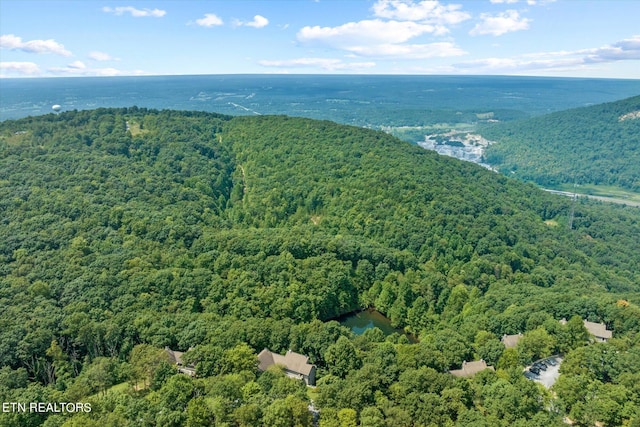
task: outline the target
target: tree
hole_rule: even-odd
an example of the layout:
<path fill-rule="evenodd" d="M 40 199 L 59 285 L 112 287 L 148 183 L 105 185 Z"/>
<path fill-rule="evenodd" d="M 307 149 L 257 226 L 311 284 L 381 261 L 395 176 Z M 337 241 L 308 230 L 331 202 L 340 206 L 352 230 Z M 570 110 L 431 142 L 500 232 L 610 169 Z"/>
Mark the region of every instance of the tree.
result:
<path fill-rule="evenodd" d="M 465 285 L 459 284 L 452 289 L 446 304 L 445 310 L 445 314 L 450 317 L 452 317 L 460 312 L 469 299 L 469 293 Z"/>
<path fill-rule="evenodd" d="M 234 411 L 233 416 L 234 419 L 239 426 L 240 427 L 259 427 L 263 424 L 261 422 L 262 416 L 262 412 L 259 405 L 251 403 L 252 404 L 245 404 L 239 407 Z"/>
<path fill-rule="evenodd" d="M 184 363 L 194 365 L 196 369 L 196 373 L 198 377 L 207 377 L 216 375 L 221 373 L 222 364 L 225 354 L 224 350 L 220 346 L 210 344 L 196 346 L 185 353 L 184 353 L 182 358 Z"/>
<path fill-rule="evenodd" d="M 361 366 L 361 361 L 357 354 L 356 349 L 352 342 L 347 338 L 343 336 L 340 336 L 335 344 L 329 346 L 324 356 L 326 362 L 331 373 L 341 378 L 345 378 L 347 374 L 357 369 Z"/>
<path fill-rule="evenodd" d="M 378 408 L 374 407 L 366 407 L 361 411 L 360 416 L 360 427 L 385 427 L 384 416 Z"/>
<path fill-rule="evenodd" d="M 169 379 L 157 393 L 158 398 L 161 406 L 176 411 L 184 411 L 194 396 L 196 389 L 192 377 L 185 375 L 174 375 Z M 194 416 L 201 411 L 196 408 L 201 408 L 203 402 L 194 403 Z"/>
<path fill-rule="evenodd" d="M 512 384 L 501 378 L 494 382 L 483 387 L 484 404 L 489 412 L 499 418 L 511 423 L 520 418 L 529 419 L 538 411 L 542 409 L 542 400 L 539 395 L 536 384 L 521 377 L 517 384 Z"/>
<path fill-rule="evenodd" d="M 115 359 L 100 357 L 93 360 L 93 362 L 83 370 L 81 377 L 85 377 L 95 390 L 99 391 L 104 393 L 109 387 L 115 384 L 118 378 L 117 373 L 119 365 Z"/>
<path fill-rule="evenodd" d="M 253 349 L 249 347 L 246 343 L 241 343 L 234 347 L 225 351 L 222 359 L 220 363 L 220 373 L 236 373 L 244 371 L 255 372 L 258 365 L 257 357 Z"/>
<path fill-rule="evenodd" d="M 562 374 L 554 384 L 552 389 L 557 395 L 559 399 L 559 403 L 562 409 L 566 413 L 570 413 L 573 407 L 581 402 L 585 399 L 585 392 L 592 380 L 586 376 L 582 375 L 568 375 Z"/>
<path fill-rule="evenodd" d="M 129 358 L 130 362 L 133 367 L 134 376 L 134 380 L 143 382 L 144 387 L 148 386 L 156 371 L 164 364 L 169 364 L 169 356 L 165 351 L 146 344 L 139 344 L 134 347 L 131 352 Z"/>
<path fill-rule="evenodd" d="M 534 330 L 525 333 L 518 343 L 516 348 L 517 348 L 520 360 L 525 365 L 539 359 L 552 355 L 556 344 L 555 338 L 548 333 L 543 327 L 539 327 Z"/>
<path fill-rule="evenodd" d="M 495 365 L 503 354 L 505 348 L 501 341 L 497 339 L 494 335 L 485 331 L 479 331 L 476 335 L 474 343 L 474 346 L 479 359 L 483 359 L 490 365 Z"/>
<path fill-rule="evenodd" d="M 287 398 L 274 400 L 269 406 L 264 409 L 263 424 L 276 427 L 309 427 L 313 424 L 310 412 L 308 411 L 306 402 L 294 396 L 288 396 Z"/>
<path fill-rule="evenodd" d="M 357 414 L 355 410 L 349 408 L 345 408 L 338 411 L 337 416 L 341 427 L 357 427 Z"/>
<path fill-rule="evenodd" d="M 46 351 L 47 356 L 52 359 L 52 365 L 54 369 L 54 377 L 52 383 L 56 383 L 60 382 L 62 387 L 72 377 L 72 366 L 68 359 L 68 356 L 64 353 L 57 340 L 52 340 L 50 347 Z"/>
<path fill-rule="evenodd" d="M 581 317 L 576 315 L 571 317 L 567 322 L 564 328 L 565 331 L 568 336 L 566 341 L 562 343 L 563 351 L 566 352 L 584 345 L 589 342 L 590 336 Z"/>
<path fill-rule="evenodd" d="M 186 410 L 187 414 L 185 427 L 205 427 L 213 425 L 215 421 L 215 418 L 213 413 L 208 406 L 204 397 L 199 396 L 189 400 Z"/>

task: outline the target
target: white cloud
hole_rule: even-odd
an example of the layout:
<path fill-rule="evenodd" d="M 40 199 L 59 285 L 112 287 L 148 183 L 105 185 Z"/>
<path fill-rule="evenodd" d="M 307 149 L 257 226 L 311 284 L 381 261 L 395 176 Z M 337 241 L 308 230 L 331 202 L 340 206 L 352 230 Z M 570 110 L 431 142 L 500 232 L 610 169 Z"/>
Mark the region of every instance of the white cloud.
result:
<path fill-rule="evenodd" d="M 270 21 L 266 18 L 260 15 L 255 15 L 253 21 L 245 22 L 237 20 L 234 23 L 234 25 L 239 26 L 247 26 L 257 28 L 262 28 L 268 25 Z"/>
<path fill-rule="evenodd" d="M 629 39 L 625 39 L 613 44 L 614 48 L 615 47 L 627 50 L 632 50 L 636 51 L 640 50 L 640 35 L 634 35 Z"/>
<path fill-rule="evenodd" d="M 112 76 L 135 75 L 137 75 L 141 72 L 138 71 L 132 72 L 124 72 L 118 69 L 112 68 L 100 68 L 98 69 L 93 69 L 89 71 L 90 75 L 97 76 L 105 76 L 103 77 Z"/>
<path fill-rule="evenodd" d="M 220 26 L 224 24 L 223 20 L 216 15 L 212 13 L 207 13 L 204 18 L 201 18 L 196 20 L 196 24 L 200 26 L 207 27 Z"/>
<path fill-rule="evenodd" d="M 51 53 L 66 56 L 72 56 L 71 52 L 65 49 L 63 45 L 52 39 L 44 40 L 34 40 L 23 42 L 21 38 L 12 34 L 0 36 L 0 48 L 3 48 L 11 50 L 21 50 L 30 53 Z"/>
<path fill-rule="evenodd" d="M 625 39 L 608 46 L 582 51 L 586 54 L 584 61 L 588 63 L 607 62 L 611 62 L 625 60 L 640 60 L 640 35 L 636 35 L 628 39 Z"/>
<path fill-rule="evenodd" d="M 112 13 L 119 16 L 128 13 L 133 17 L 154 17 L 158 18 L 162 17 L 166 14 L 166 10 L 143 8 L 145 9 L 138 9 L 134 7 L 130 6 L 124 6 L 122 7 L 117 7 L 113 8 L 109 7 L 103 7 L 101 11 L 108 13 Z"/>
<path fill-rule="evenodd" d="M 83 68 L 75 67 L 71 64 L 66 67 L 53 67 L 48 69 L 49 72 L 55 75 L 80 76 L 115 76 L 132 75 L 132 73 L 124 72 L 115 68 Z"/>
<path fill-rule="evenodd" d="M 416 1 L 412 0 L 377 0 L 371 8 L 376 18 L 346 23 L 334 27 L 306 26 L 297 32 L 298 41 L 305 44 L 328 47 L 342 50 L 356 56 L 402 59 L 419 59 L 461 55 L 466 53 L 452 42 L 406 43 L 415 38 L 426 35 L 439 36 L 449 33 L 449 26 L 457 24 L 471 18 L 470 14 L 462 10 L 460 5 L 442 5 L 439 1 L 431 0 Z"/>
<path fill-rule="evenodd" d="M 88 54 L 90 59 L 97 61 L 108 61 L 119 60 L 119 59 L 113 57 L 107 53 L 99 51 L 93 51 Z"/>
<path fill-rule="evenodd" d="M 40 74 L 40 70 L 37 64 L 30 62 L 0 62 L 0 70 L 8 71 L 12 73 L 16 73 L 22 75 L 36 75 Z"/>
<path fill-rule="evenodd" d="M 461 5 L 452 4 L 450 5 L 443 5 L 436 1 L 425 0 L 417 2 L 410 0 L 378 0 L 373 6 L 374 13 L 377 17 L 407 21 L 417 21 L 442 26 L 457 24 L 471 18 L 469 13 L 461 11 Z"/>
<path fill-rule="evenodd" d="M 438 42 L 440 43 L 418 44 L 385 44 L 354 47 L 347 49 L 358 55 L 363 56 L 386 58 L 393 57 L 400 59 L 423 59 L 437 57 L 442 57 L 459 56 L 467 53 L 450 42 Z"/>
<path fill-rule="evenodd" d="M 384 21 L 377 19 L 373 20 L 365 20 L 357 22 L 351 22 L 335 27 L 305 26 L 296 34 L 299 41 L 307 43 L 311 43 L 315 42 L 335 47 L 342 48 L 372 43 L 402 43 L 414 37 L 427 33 L 433 33 L 438 29 L 431 25 L 407 21 Z"/>
<path fill-rule="evenodd" d="M 69 68 L 79 70 L 83 70 L 87 68 L 85 64 L 81 61 L 78 60 L 73 62 L 68 65 Z"/>
<path fill-rule="evenodd" d="M 488 58 L 454 64 L 452 71 L 463 72 L 470 72 L 476 74 L 525 73 L 534 70 L 540 71 L 551 70 L 556 71 L 577 70 L 584 69 L 595 64 L 608 63 L 631 60 L 640 60 L 640 34 L 609 45 L 597 48 L 584 49 L 573 51 L 542 52 L 523 55 L 511 58 Z"/>
<path fill-rule="evenodd" d="M 462 71 L 469 70 L 476 74 L 494 74 L 511 73 L 516 74 L 526 72 L 533 70 L 549 70 L 551 69 L 562 70 L 570 68 L 577 68 L 584 63 L 579 59 L 567 57 L 553 59 L 538 59 L 530 60 L 522 58 L 489 58 L 457 64 L 453 64 L 456 69 Z"/>
<path fill-rule="evenodd" d="M 522 18 L 516 10 L 507 10 L 507 11 L 494 15 L 483 13 L 480 16 L 481 22 L 476 25 L 469 33 L 471 35 L 484 35 L 488 34 L 496 36 L 511 32 L 528 29 L 530 20 L 527 18 Z"/>
<path fill-rule="evenodd" d="M 343 62 L 342 60 L 329 58 L 297 58 L 299 59 L 285 60 L 265 60 L 259 61 L 259 64 L 266 67 L 283 68 L 320 68 L 324 70 L 331 71 L 359 70 L 373 67 L 377 64 L 373 62 Z"/>
<path fill-rule="evenodd" d="M 137 75 L 143 75 L 148 73 L 139 70 L 131 71 L 125 71 L 110 67 L 100 68 L 95 68 L 87 67 L 86 64 L 81 61 L 74 61 L 63 67 L 53 67 L 46 69 L 49 73 L 54 75 L 77 76 L 114 76 Z"/>

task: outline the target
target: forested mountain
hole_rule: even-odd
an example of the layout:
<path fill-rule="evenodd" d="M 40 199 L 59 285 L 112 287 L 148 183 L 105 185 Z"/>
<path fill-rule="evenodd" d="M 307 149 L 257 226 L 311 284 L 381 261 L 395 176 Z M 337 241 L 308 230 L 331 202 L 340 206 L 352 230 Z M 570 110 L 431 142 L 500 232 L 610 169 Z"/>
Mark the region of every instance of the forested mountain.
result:
<path fill-rule="evenodd" d="M 640 192 L 640 95 L 619 101 L 563 111 L 524 120 L 490 125 L 479 130 L 484 137 L 499 142 L 490 146 L 485 153 L 486 161 L 504 173 L 512 173 L 521 179 L 552 187 L 564 183 L 612 185 Z"/>
<path fill-rule="evenodd" d="M 440 156 L 382 133 L 328 122 L 278 116 L 232 117 L 206 113 L 146 110 L 137 108 L 65 112 L 0 123 L 0 394 L 3 402 L 86 402 L 92 412 L 52 413 L 10 411 L 0 414 L 2 426 L 310 426 L 314 420 L 307 408 L 310 397 L 319 411 L 319 426 L 559 426 L 566 414 L 581 425 L 640 423 L 640 210 L 557 197 L 475 165 Z M 317 388 L 310 389 L 276 369 L 258 373 L 256 355 L 265 347 L 282 354 L 289 349 L 307 355 L 318 368 Z M 377 328 L 356 337 L 332 318 L 365 307 L 374 307 L 420 339 L 416 345 L 397 334 L 385 338 Z M 554 353 L 564 354 L 563 372 L 552 393 L 521 375 L 524 365 Z M 610 342 L 590 345 L 581 319 L 604 323 L 615 332 Z M 497 368 L 469 378 L 456 378 L 447 372 L 480 357 Z M 188 351 L 183 357 L 196 365 L 197 378 L 177 373 L 163 349 Z M 506 350 L 499 337 L 523 332 L 519 346 Z"/>

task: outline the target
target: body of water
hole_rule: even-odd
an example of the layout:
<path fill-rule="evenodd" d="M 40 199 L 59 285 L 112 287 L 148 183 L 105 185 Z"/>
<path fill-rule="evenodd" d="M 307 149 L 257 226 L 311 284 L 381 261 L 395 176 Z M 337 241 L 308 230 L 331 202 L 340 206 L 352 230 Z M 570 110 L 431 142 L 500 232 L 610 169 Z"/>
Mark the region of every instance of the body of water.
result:
<path fill-rule="evenodd" d="M 391 321 L 377 310 L 369 309 L 346 315 L 338 319 L 341 325 L 348 327 L 355 335 L 362 335 L 367 330 L 376 327 L 382 331 L 385 336 L 391 335 L 394 333 L 402 334 L 407 336 L 411 342 L 416 342 L 415 337 L 407 334 L 401 329 L 395 328 L 391 325 Z"/>

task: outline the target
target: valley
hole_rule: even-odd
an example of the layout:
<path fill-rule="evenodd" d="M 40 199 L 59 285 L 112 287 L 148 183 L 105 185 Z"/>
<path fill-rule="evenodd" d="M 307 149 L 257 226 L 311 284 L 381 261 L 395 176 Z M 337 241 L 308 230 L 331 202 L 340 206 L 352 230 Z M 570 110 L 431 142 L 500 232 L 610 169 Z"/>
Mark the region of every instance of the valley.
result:
<path fill-rule="evenodd" d="M 380 131 L 319 120 L 281 116 L 241 116 L 135 107 L 72 111 L 0 122 L 0 236 L 0 295 L 0 394 L 6 402 L 28 401 L 35 392 L 41 402 L 88 402 L 90 414 L 1 413 L 2 425 L 62 425 L 79 422 L 133 426 L 142 418 L 150 425 L 188 424 L 202 416 L 215 425 L 271 425 L 296 416 L 302 426 L 312 426 L 307 380 L 315 382 L 312 405 L 323 423 L 338 422 L 344 410 L 362 419 L 375 416 L 389 425 L 466 425 L 472 419 L 498 426 L 561 425 L 563 418 L 635 421 L 638 405 L 635 389 L 639 353 L 636 335 L 640 317 L 640 210 L 630 207 L 570 201 L 471 163 L 439 155 Z M 402 334 L 367 331 L 358 335 L 332 318 L 374 307 L 387 321 L 417 339 L 415 343 Z M 523 376 L 526 365 L 555 354 L 563 354 L 562 373 L 550 392 Z M 292 366 L 258 369 L 258 355 L 305 360 L 303 373 Z M 614 336 L 607 342 L 592 344 L 582 319 L 606 325 Z M 523 334 L 516 347 L 505 348 L 501 336 Z M 510 402 L 516 405 L 508 414 L 501 409 Z M 581 397 L 584 386 L 593 392 Z"/>

